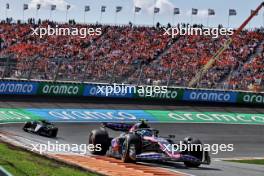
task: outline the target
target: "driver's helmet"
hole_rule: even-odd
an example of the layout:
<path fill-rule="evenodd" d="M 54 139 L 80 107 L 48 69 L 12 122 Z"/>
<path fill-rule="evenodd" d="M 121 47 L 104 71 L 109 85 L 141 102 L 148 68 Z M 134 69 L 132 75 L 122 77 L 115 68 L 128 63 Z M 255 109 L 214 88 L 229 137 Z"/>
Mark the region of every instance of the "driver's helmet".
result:
<path fill-rule="evenodd" d="M 143 130 L 139 130 L 138 133 L 139 134 L 142 136 L 147 136 L 152 137 L 153 136 L 153 132 L 149 129 L 141 129 Z"/>
<path fill-rule="evenodd" d="M 150 128 L 148 124 L 144 121 L 139 122 L 141 123 L 137 123 L 131 127 L 130 132 L 132 132 L 136 130 L 146 128 Z"/>

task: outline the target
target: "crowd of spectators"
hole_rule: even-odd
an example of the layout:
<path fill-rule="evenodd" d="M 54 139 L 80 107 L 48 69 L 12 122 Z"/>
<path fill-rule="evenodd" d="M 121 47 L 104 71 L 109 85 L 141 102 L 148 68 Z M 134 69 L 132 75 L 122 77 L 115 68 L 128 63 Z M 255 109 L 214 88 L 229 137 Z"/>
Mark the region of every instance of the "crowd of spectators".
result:
<path fill-rule="evenodd" d="M 89 36 L 83 39 L 78 36 L 61 36 L 57 35 L 40 37 L 31 35 L 32 33 L 31 28 L 42 27 L 49 25 L 58 25 L 58 28 L 70 28 L 71 26 L 67 24 L 59 24 L 48 22 L 43 22 L 40 24 L 14 24 L 4 23 L 0 24 L 0 28 L 1 32 L 0 37 L 3 41 L 1 44 L 0 56 L 14 55 L 12 57 L 18 61 L 16 75 L 23 74 L 29 70 L 28 67 L 30 65 L 23 63 L 36 55 L 40 56 L 36 60 L 34 72 L 33 76 L 37 79 L 52 79 L 56 71 L 58 70 L 58 77 L 70 80 L 78 80 L 82 78 L 86 79 L 90 78 L 94 81 L 107 79 L 107 77 L 111 77 L 111 71 L 116 63 L 115 71 L 121 72 L 125 76 L 131 69 L 131 64 L 147 63 L 151 62 L 168 44 L 171 38 L 162 35 L 162 30 L 159 31 L 154 28 L 144 27 L 114 26 L 86 25 L 74 25 L 75 28 L 81 28 L 101 27 L 104 35 L 98 36 Z"/>
<path fill-rule="evenodd" d="M 140 76 L 141 78 L 139 82 L 147 84 L 152 81 L 161 84 L 169 84 L 181 86 L 188 86 L 188 84 L 195 76 L 200 69 L 204 67 L 209 60 L 216 52 L 219 49 L 224 45 L 228 38 L 227 36 L 221 36 L 218 38 L 213 38 L 209 36 L 181 36 L 165 53 L 158 62 L 155 62 L 150 66 L 143 68 L 144 73 L 136 72 L 134 74 L 130 79 L 132 82 Z M 264 39 L 264 35 L 263 31 L 243 31 L 242 33 L 233 39 L 233 43 L 229 47 L 216 61 L 215 63 L 198 82 L 197 87 L 208 88 L 223 88 L 224 84 L 229 84 L 228 79 L 233 73 L 247 62 L 251 55 L 255 52 L 259 45 Z M 263 56 L 259 56 L 258 64 L 261 60 L 263 66 Z M 237 85 L 237 88 L 243 89 L 248 86 L 241 86 Z M 248 74 L 254 74 L 254 69 L 251 69 Z M 237 84 L 243 84 L 243 82 L 237 82 Z M 232 88 L 233 86 L 228 85 L 227 87 Z M 246 79 L 246 75 L 242 78 Z M 242 77 L 237 77 L 241 79 Z"/>
<path fill-rule="evenodd" d="M 251 58 L 248 62 L 241 66 L 240 70 L 231 76 L 228 82 L 230 86 L 229 88 L 236 90 L 236 89 L 243 90 L 259 91 L 264 89 L 264 82 L 263 84 L 264 78 L 264 43 L 259 50 L 263 52 L 258 53 Z"/>
<path fill-rule="evenodd" d="M 3 73 L 4 64 L 0 59 L 0 76 L 5 76 L 13 78 L 29 78 L 34 79 L 80 81 L 113 82 L 138 84 L 157 84 L 179 86 L 188 86 L 188 84 L 198 71 L 202 68 L 218 49 L 222 47 L 227 40 L 229 36 L 221 36 L 217 39 L 210 36 L 200 36 L 196 35 L 188 36 L 180 36 L 176 39 L 173 39 L 169 36 L 163 35 L 164 31 L 161 27 L 146 27 L 129 25 L 123 26 L 112 26 L 95 24 L 91 25 L 85 25 L 72 23 L 62 24 L 46 21 L 30 22 L 25 24 L 13 23 L 8 23 L 4 22 L 0 23 L 0 58 L 12 58 L 13 63 L 12 67 L 9 67 L 10 71 Z M 257 29 L 252 31 L 244 31 L 233 39 L 233 43 L 229 47 L 199 81 L 197 87 L 212 88 L 218 88 L 223 85 L 227 85 L 228 88 L 249 90 L 252 86 L 263 85 L 264 67 L 264 56 L 263 52 L 255 56 L 256 50 L 264 39 L 264 30 Z M 85 39 L 77 36 L 61 36 L 57 35 L 40 37 L 32 35 L 31 28 L 42 27 L 46 27 L 47 25 L 72 28 L 72 26 L 79 28 L 92 28 L 100 27 L 102 30 L 102 35 L 98 36 L 87 36 Z M 263 51 L 263 47 L 258 51 Z"/>

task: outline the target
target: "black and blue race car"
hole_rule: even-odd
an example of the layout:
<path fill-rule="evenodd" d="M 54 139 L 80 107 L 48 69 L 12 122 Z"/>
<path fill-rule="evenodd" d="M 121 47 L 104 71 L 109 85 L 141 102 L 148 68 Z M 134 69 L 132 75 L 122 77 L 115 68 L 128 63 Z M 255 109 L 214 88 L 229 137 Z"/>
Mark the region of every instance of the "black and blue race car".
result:
<path fill-rule="evenodd" d="M 123 160 L 123 162 L 132 162 L 145 161 L 143 162 L 151 161 L 178 162 L 182 162 L 188 167 L 197 167 L 203 164 L 210 164 L 210 157 L 208 151 L 204 151 L 200 140 L 187 137 L 183 140 L 177 142 L 173 140 L 175 136 L 172 135 L 166 138 L 158 136 L 159 131 L 150 127 L 144 120 L 139 123 L 134 124 L 118 123 L 103 123 L 103 125 L 100 129 L 96 129 L 91 132 L 89 138 L 89 144 L 97 145 L 100 144 L 102 150 L 98 151 L 93 151 L 92 154 L 97 155 L 105 155 Z M 119 136 L 114 138 L 110 137 L 108 132 L 106 128 L 117 131 L 122 132 Z M 183 144 L 186 146 L 196 146 L 196 150 L 193 150 L 189 147 L 183 150 L 176 149 L 175 146 L 180 146 L 177 144 Z"/>
<path fill-rule="evenodd" d="M 45 120 L 41 120 L 37 121 L 34 121 L 26 122 L 23 128 L 23 129 L 25 132 L 34 133 L 39 135 L 48 137 L 53 138 L 55 138 L 56 137 L 58 132 L 58 128 L 52 123 Z"/>

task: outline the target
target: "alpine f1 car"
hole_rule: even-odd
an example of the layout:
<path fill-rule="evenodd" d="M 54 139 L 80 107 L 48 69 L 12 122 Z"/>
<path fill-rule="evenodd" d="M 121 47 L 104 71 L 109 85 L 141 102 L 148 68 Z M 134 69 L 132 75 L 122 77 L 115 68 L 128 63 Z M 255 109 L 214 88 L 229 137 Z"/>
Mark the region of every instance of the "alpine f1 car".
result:
<path fill-rule="evenodd" d="M 158 135 L 159 131 L 150 127 L 145 121 L 136 124 L 116 123 L 103 123 L 103 126 L 99 129 L 92 130 L 89 136 L 89 144 L 97 145 L 100 144 L 102 149 L 99 151 L 93 151 L 92 154 L 97 155 L 105 155 L 123 160 L 123 162 L 136 162 L 141 161 L 148 162 L 146 161 L 173 162 L 183 162 L 188 167 L 197 167 L 203 164 L 210 164 L 210 157 L 208 151 L 204 151 L 200 140 L 187 137 L 184 140 L 176 142 L 172 140 L 175 136 L 172 135 L 166 138 Z M 119 136 L 114 138 L 110 137 L 108 132 L 106 128 L 113 130 L 122 132 Z M 176 150 L 174 147 L 178 144 L 185 144 L 185 146 L 196 146 L 196 150 L 191 149 L 193 148 L 187 147 L 182 150 Z"/>
<path fill-rule="evenodd" d="M 24 131 L 27 132 L 33 133 L 48 137 L 54 138 L 56 137 L 58 132 L 58 128 L 53 124 L 47 121 L 43 120 L 39 121 L 36 121 L 26 122 L 23 128 Z"/>

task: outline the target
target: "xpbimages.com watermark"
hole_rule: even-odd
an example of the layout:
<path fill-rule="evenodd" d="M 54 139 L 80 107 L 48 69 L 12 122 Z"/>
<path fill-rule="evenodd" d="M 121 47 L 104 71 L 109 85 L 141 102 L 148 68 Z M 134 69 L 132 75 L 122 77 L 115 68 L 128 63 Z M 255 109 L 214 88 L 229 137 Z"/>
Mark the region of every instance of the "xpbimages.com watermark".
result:
<path fill-rule="evenodd" d="M 217 38 L 222 35 L 223 36 L 230 36 L 234 34 L 234 30 L 231 28 L 214 28 L 202 27 L 182 26 L 178 26 L 180 27 L 163 28 L 164 32 L 163 35 L 167 35 L 172 37 L 170 38 L 174 38 L 178 36 L 189 36 L 193 35 L 204 36 L 210 36 L 213 38 Z"/>
<path fill-rule="evenodd" d="M 77 153 L 83 155 L 89 154 L 90 152 L 95 151 L 101 151 L 102 149 L 101 144 L 95 144 L 97 145 L 89 144 L 69 144 L 59 143 L 57 140 L 55 143 L 51 143 L 49 140 L 47 144 L 39 144 L 41 143 L 35 144 L 31 144 L 32 149 L 31 150 L 31 151 L 40 153 L 41 154 L 48 153 L 46 152 L 59 153 Z"/>
<path fill-rule="evenodd" d="M 31 144 L 31 151 L 41 153 L 39 154 L 52 153 L 77 153 L 83 155 L 89 154 L 90 152 L 95 151 L 99 151 L 103 150 L 101 144 L 95 144 L 97 145 L 89 144 L 69 144 L 59 143 L 57 140 L 55 143 L 51 143 L 49 140 L 47 144 L 39 144 L 41 143 L 35 144 Z M 211 153 L 212 154 L 217 154 L 220 152 L 230 152 L 234 151 L 234 144 L 211 144 L 213 145 L 207 144 L 188 144 L 182 142 L 182 141 L 178 144 L 163 144 L 162 151 L 165 152 L 175 153 L 176 154 L 180 152 L 189 151 L 206 151 Z"/>
<path fill-rule="evenodd" d="M 102 29 L 100 28 L 95 28 L 91 27 L 89 28 L 81 27 L 83 28 L 71 27 L 72 28 L 66 27 L 59 27 L 57 24 L 54 28 L 49 25 L 46 27 L 31 28 L 32 32 L 31 35 L 40 36 L 38 37 L 43 38 L 43 36 L 54 36 L 52 35 L 61 36 L 78 36 L 81 38 L 85 38 L 88 36 L 98 36 L 102 34 Z"/>
<path fill-rule="evenodd" d="M 135 93 L 145 95 L 146 97 L 151 96 L 158 94 L 166 94 L 168 91 L 168 87 L 166 86 L 137 86 L 121 84 L 114 84 L 112 85 L 98 85 L 92 89 L 90 90 L 90 94 L 94 95 L 98 95 L 99 94 L 107 96 L 116 95 L 137 94 Z"/>
<path fill-rule="evenodd" d="M 164 152 L 169 151 L 167 152 L 177 153 L 187 151 L 205 151 L 209 152 L 213 154 L 217 154 L 220 152 L 230 152 L 234 151 L 234 144 L 198 144 L 189 144 L 183 143 L 182 141 L 178 144 L 163 144 L 163 148 L 162 149 Z"/>

